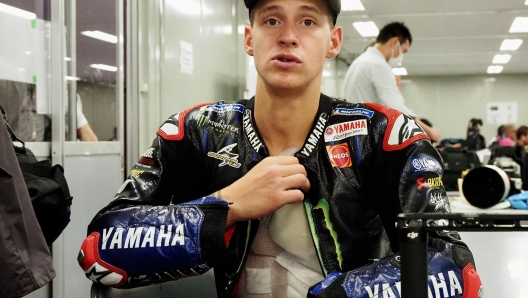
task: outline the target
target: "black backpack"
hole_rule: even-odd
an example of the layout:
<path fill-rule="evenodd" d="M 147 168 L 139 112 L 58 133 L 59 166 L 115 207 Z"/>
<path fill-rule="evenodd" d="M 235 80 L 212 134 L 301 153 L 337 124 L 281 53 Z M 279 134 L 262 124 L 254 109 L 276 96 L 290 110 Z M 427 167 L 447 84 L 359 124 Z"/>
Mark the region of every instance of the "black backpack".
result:
<path fill-rule="evenodd" d="M 51 245 L 58 237 L 66 227 L 70 220 L 72 199 L 64 174 L 64 169 L 59 165 L 52 166 L 50 160 L 38 161 L 32 151 L 25 147 L 25 143 L 17 137 L 9 126 L 5 112 L 1 106 L 0 107 L 4 120 L 13 142 L 19 142 L 21 146 L 13 144 L 17 159 L 32 202 L 33 208 L 47 244 Z"/>
<path fill-rule="evenodd" d="M 444 186 L 447 191 L 458 191 L 458 178 L 461 178 L 462 172 L 466 170 L 470 170 L 476 167 L 481 166 L 481 163 L 479 158 L 475 151 L 458 148 L 447 147 L 441 152 L 441 156 L 444 163 L 444 172 L 442 178 Z"/>

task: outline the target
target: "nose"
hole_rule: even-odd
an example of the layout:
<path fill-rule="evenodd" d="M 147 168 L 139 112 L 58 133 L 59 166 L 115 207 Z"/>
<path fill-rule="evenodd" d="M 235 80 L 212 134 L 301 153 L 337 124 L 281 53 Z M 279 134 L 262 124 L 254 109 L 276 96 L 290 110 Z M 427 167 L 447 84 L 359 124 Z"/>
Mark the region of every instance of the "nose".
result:
<path fill-rule="evenodd" d="M 283 32 L 280 35 L 278 40 L 281 46 L 287 47 L 292 46 L 297 46 L 298 44 L 298 40 L 297 35 L 294 24 L 288 23 L 290 24 L 285 24 Z"/>

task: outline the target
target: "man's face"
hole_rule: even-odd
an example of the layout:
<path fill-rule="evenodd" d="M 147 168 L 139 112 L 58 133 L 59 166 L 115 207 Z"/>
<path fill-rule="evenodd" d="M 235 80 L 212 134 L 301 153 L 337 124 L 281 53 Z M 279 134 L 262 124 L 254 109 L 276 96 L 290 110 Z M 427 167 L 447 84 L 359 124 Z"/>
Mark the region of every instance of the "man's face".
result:
<path fill-rule="evenodd" d="M 282 89 L 304 88 L 314 82 L 320 84 L 325 59 L 334 57 L 339 53 L 342 37 L 342 32 L 340 27 L 331 28 L 331 15 L 324 0 L 261 0 L 254 9 L 253 27 L 246 27 L 244 44 L 246 52 L 250 55 L 254 56 L 255 64 L 259 76 L 267 86 Z"/>

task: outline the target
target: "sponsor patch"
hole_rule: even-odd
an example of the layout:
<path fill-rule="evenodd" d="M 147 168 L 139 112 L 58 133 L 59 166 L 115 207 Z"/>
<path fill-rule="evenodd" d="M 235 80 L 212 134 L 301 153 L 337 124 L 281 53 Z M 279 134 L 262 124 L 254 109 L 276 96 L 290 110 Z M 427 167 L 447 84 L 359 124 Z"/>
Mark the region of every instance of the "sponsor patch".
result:
<path fill-rule="evenodd" d="M 135 177 L 138 178 L 144 173 L 144 170 L 137 170 L 133 169 L 135 170 L 131 170 L 130 175 Z"/>
<path fill-rule="evenodd" d="M 364 118 L 360 120 L 350 121 L 333 125 L 330 125 L 326 128 L 324 136 L 325 142 L 337 141 L 340 140 L 357 135 L 368 135 L 367 122 Z"/>
<path fill-rule="evenodd" d="M 337 109 L 333 111 L 332 115 L 341 115 L 360 116 L 365 116 L 370 118 L 372 117 L 374 112 L 363 108 L 345 109 L 347 108 L 337 108 Z"/>
<path fill-rule="evenodd" d="M 239 155 L 231 152 L 231 151 L 237 144 L 238 143 L 234 143 L 232 144 L 224 147 L 217 152 L 209 152 L 208 151 L 207 156 L 223 161 L 219 165 L 219 167 L 224 167 L 222 166 L 228 165 L 235 168 L 239 168 L 241 165 L 238 161 L 238 159 Z"/>
<path fill-rule="evenodd" d="M 390 135 L 388 141 L 388 145 L 399 145 L 403 144 L 414 137 L 421 134 L 425 136 L 425 133 L 419 125 L 415 121 L 405 114 L 401 114 L 395 121 L 391 130 Z"/>
<path fill-rule="evenodd" d="M 422 188 L 436 187 L 443 186 L 443 182 L 440 177 L 428 178 L 427 179 L 422 177 L 417 179 L 416 182 L 418 185 L 417 189 L 420 190 L 422 190 Z"/>
<path fill-rule="evenodd" d="M 243 125 L 246 136 L 249 142 L 255 151 L 255 152 L 259 152 L 259 150 L 262 146 L 262 142 L 258 136 L 253 126 L 251 114 L 251 110 L 247 109 L 249 110 L 245 110 L 243 117 Z"/>
<path fill-rule="evenodd" d="M 437 190 L 433 190 L 435 191 L 431 191 L 428 195 L 430 204 L 435 206 L 435 212 L 441 211 L 445 211 L 450 212 L 450 206 L 448 201 L 447 194 L 443 191 Z"/>
<path fill-rule="evenodd" d="M 312 153 L 318 142 L 321 136 L 324 132 L 324 128 L 327 121 L 327 114 L 325 113 L 321 113 L 317 122 L 315 126 L 309 136 L 307 140 L 300 151 L 303 155 L 307 157 Z"/>
<path fill-rule="evenodd" d="M 205 106 L 201 107 L 201 110 L 210 111 L 221 112 L 232 111 L 236 111 L 242 113 L 244 110 L 244 106 L 240 104 L 212 104 Z"/>
<path fill-rule="evenodd" d="M 422 157 L 420 158 L 413 158 L 412 157 L 411 162 L 413 173 L 420 173 L 429 171 L 434 172 L 435 172 L 440 175 L 441 175 L 443 171 L 441 166 L 439 162 L 436 159 L 428 157 Z"/>
<path fill-rule="evenodd" d="M 218 121 L 214 121 L 210 119 L 208 115 L 200 115 L 197 120 L 197 125 L 200 127 L 204 125 L 208 125 L 208 126 L 213 128 L 214 130 L 219 132 L 224 133 L 235 135 L 237 134 L 239 130 L 238 127 L 228 124 L 222 120 Z"/>
<path fill-rule="evenodd" d="M 343 144 L 336 145 L 330 146 L 326 146 L 329 157 L 333 167 L 337 167 L 341 168 L 350 167 L 352 164 L 350 152 L 347 142 Z"/>
<path fill-rule="evenodd" d="M 421 139 L 430 139 L 427 135 L 417 123 L 413 119 L 397 110 L 375 103 L 366 103 L 366 105 L 383 114 L 387 117 L 388 122 L 383 141 L 383 149 L 386 151 L 391 151 L 403 149 L 414 142 Z"/>

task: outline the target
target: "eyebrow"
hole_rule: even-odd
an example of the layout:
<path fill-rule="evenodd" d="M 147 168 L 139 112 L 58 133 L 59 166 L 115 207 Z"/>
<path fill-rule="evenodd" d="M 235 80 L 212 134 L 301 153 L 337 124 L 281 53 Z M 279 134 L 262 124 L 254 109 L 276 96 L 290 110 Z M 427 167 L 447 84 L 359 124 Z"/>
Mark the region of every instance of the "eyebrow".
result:
<path fill-rule="evenodd" d="M 272 6 L 265 7 L 257 13 L 260 14 L 258 15 L 270 12 L 278 11 L 282 11 L 285 9 L 284 8 L 278 5 L 270 5 Z M 322 14 L 321 11 L 314 6 L 307 5 L 303 5 L 300 10 L 303 12 L 312 12 Z"/>

